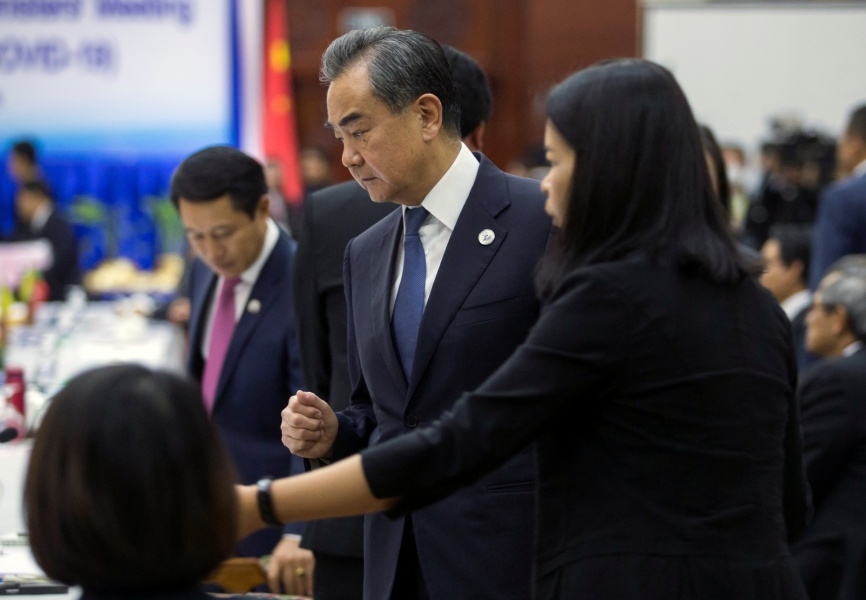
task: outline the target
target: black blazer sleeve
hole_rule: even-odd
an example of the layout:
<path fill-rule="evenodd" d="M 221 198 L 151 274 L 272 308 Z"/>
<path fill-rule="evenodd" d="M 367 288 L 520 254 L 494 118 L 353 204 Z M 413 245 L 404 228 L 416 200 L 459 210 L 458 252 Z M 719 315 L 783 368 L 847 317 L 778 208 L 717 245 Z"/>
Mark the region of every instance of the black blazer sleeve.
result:
<path fill-rule="evenodd" d="M 547 306 L 524 344 L 474 393 L 464 395 L 450 411 L 434 426 L 363 451 L 364 470 L 372 491 L 378 497 L 403 496 L 403 504 L 396 512 L 408 511 L 438 500 L 502 463 L 538 437 L 543 430 L 557 427 L 557 417 L 565 414 L 576 403 L 589 413 L 594 402 L 612 382 L 621 348 L 625 347 L 626 324 L 629 319 L 616 284 L 595 273 L 578 272 L 569 279 Z"/>

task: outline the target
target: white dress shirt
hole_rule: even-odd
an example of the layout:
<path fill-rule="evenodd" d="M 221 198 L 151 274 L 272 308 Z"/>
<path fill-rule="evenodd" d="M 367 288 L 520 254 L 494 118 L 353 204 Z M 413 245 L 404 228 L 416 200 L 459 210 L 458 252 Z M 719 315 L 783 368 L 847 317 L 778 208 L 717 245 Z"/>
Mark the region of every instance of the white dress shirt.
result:
<path fill-rule="evenodd" d="M 781 308 L 783 309 L 789 319 L 792 320 L 804 309 L 811 303 L 811 294 L 808 289 L 804 289 L 790 296 L 780 303 Z"/>
<path fill-rule="evenodd" d="M 239 320 L 245 308 L 252 289 L 265 263 L 275 247 L 279 237 L 279 228 L 269 217 L 262 250 L 257 258 L 240 276 L 241 281 L 235 286 L 235 323 Z M 222 290 L 224 278 L 220 276 L 209 304 L 207 316 L 207 324 L 202 339 L 201 352 L 203 357 L 207 359 L 214 317 L 214 308 Z"/>
<path fill-rule="evenodd" d="M 447 246 L 456 223 L 475 181 L 480 165 L 478 161 L 465 144 L 461 143 L 461 149 L 451 166 L 423 200 L 421 204 L 429 213 L 419 230 L 419 237 L 425 252 L 426 266 L 425 293 L 424 297 L 425 307 Z M 404 259 L 403 246 L 401 242 L 398 249 L 395 268 L 395 280 L 392 287 L 390 307 L 392 313 L 402 274 Z M 403 205 L 404 231 L 406 210 L 413 210 Z"/>

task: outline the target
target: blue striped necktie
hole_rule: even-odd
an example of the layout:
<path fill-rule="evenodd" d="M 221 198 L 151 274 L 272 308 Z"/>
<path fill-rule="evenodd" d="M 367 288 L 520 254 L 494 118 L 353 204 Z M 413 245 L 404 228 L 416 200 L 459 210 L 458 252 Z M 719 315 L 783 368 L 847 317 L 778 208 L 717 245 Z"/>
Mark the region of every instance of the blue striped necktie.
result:
<path fill-rule="evenodd" d="M 398 355 L 404 374 L 408 380 L 411 375 L 418 334 L 424 308 L 426 273 L 426 264 L 425 253 L 418 232 L 428 213 L 423 207 L 405 210 L 404 259 L 401 280 L 396 297 L 392 317 L 392 331 Z"/>

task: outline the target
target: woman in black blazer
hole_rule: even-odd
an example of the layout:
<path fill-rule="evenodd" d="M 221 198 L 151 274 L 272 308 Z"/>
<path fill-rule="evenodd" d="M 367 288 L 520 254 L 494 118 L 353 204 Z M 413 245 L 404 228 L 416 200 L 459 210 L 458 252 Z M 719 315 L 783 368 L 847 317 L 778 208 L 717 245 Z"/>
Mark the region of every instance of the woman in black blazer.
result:
<path fill-rule="evenodd" d="M 537 441 L 539 477 L 535 589 L 538 598 L 645 599 L 798 599 L 806 596 L 788 555 L 787 540 L 801 533 L 809 513 L 795 398 L 796 370 L 789 323 L 773 298 L 751 276 L 752 267 L 739 255 L 713 193 L 697 127 L 681 89 L 666 69 L 641 59 L 606 62 L 572 75 L 549 94 L 545 140 L 551 169 L 541 188 L 548 193 L 547 209 L 561 230 L 558 247 L 542 264 L 538 281 L 547 305 L 523 346 L 489 379 L 433 425 L 296 480 L 239 489 L 244 529 L 262 526 L 259 509 L 269 520 L 300 519 L 374 510 L 409 511 L 443 497 Z M 315 443 L 323 426 L 318 406 L 302 393 L 289 402 L 306 410 L 282 434 Z"/>

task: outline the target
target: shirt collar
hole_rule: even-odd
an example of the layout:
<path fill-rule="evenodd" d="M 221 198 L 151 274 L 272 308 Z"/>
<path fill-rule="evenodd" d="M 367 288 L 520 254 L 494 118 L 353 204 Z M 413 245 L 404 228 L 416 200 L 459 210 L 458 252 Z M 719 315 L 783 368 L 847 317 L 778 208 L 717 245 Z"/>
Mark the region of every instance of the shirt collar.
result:
<path fill-rule="evenodd" d="M 858 177 L 866 174 L 866 160 L 861 162 L 856 166 L 855 166 L 852 172 L 852 177 Z"/>
<path fill-rule="evenodd" d="M 843 357 L 848 357 L 854 354 L 864 347 L 861 341 L 857 340 L 842 350 L 841 355 Z"/>
<path fill-rule="evenodd" d="M 458 218 L 473 186 L 480 166 L 479 162 L 466 145 L 461 142 L 461 148 L 451 166 L 427 195 L 421 204 L 429 213 L 452 231 L 455 227 Z"/>
<path fill-rule="evenodd" d="M 811 300 L 811 295 L 808 289 L 804 289 L 790 296 L 780 303 L 783 310 L 791 321 L 802 311 L 802 310 L 808 306 Z"/>
<path fill-rule="evenodd" d="M 272 219 L 268 218 L 265 237 L 261 252 L 254 263 L 239 275 L 243 284 L 253 285 L 257 279 L 267 259 L 275 247 L 279 237 L 279 229 Z"/>
<path fill-rule="evenodd" d="M 52 210 L 52 205 L 47 202 L 42 202 L 37 208 L 30 222 L 30 227 L 31 231 L 38 231 L 42 229 L 53 211 Z"/>

